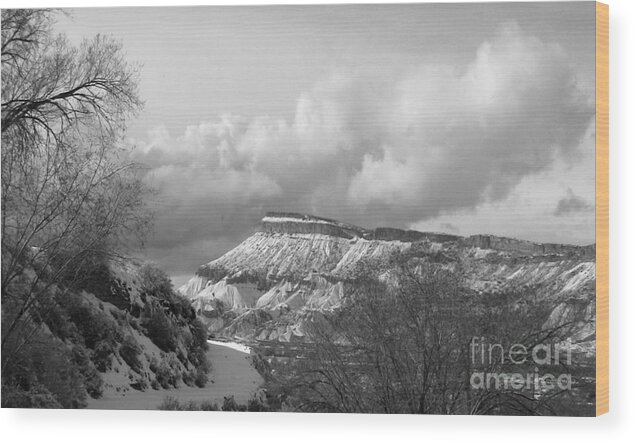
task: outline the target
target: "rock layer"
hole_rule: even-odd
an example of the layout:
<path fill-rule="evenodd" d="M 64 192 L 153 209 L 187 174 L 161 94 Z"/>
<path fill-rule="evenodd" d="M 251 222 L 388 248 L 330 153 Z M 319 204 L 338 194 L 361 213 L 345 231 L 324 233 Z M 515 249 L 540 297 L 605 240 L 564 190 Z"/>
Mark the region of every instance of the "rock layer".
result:
<path fill-rule="evenodd" d="M 394 254 L 406 252 L 425 261 L 464 270 L 468 289 L 482 293 L 494 293 L 509 287 L 532 287 L 536 295 L 550 300 L 554 308 L 549 322 L 558 323 L 576 318 L 579 324 L 571 332 L 580 343 L 594 340 L 595 245 L 583 246 L 538 243 L 488 235 L 461 236 L 387 228 L 367 229 L 319 217 L 289 213 L 269 213 L 263 218 L 260 230 L 221 257 L 201 267 L 193 278 L 178 290 L 192 301 L 213 332 L 250 339 L 273 340 L 290 340 L 303 338 L 303 324 L 308 320 L 314 320 L 315 314 L 337 308 L 344 295 L 343 283 L 353 281 L 360 265 L 369 261 L 389 268 L 389 260 Z"/>

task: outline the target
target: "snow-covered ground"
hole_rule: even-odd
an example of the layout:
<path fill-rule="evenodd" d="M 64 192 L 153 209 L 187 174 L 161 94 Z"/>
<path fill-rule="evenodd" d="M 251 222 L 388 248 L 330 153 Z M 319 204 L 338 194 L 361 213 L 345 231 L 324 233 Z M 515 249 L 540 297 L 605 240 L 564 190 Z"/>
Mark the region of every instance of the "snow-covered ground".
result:
<path fill-rule="evenodd" d="M 209 341 L 209 346 L 207 354 L 212 367 L 210 374 L 210 382 L 203 388 L 183 386 L 179 388 L 166 390 L 158 390 L 148 389 L 144 391 L 133 390 L 124 393 L 108 392 L 100 399 L 89 399 L 87 408 L 94 409 L 156 409 L 168 395 L 184 403 L 191 401 L 198 403 L 208 401 L 221 405 L 225 397 L 233 396 L 238 403 L 244 404 L 256 395 L 264 380 L 253 366 L 249 348 L 239 343 Z"/>
<path fill-rule="evenodd" d="M 208 340 L 207 342 L 212 345 L 222 346 L 225 347 L 233 349 L 243 353 L 250 354 L 251 352 L 251 348 L 243 344 L 235 342 L 222 341 Z"/>

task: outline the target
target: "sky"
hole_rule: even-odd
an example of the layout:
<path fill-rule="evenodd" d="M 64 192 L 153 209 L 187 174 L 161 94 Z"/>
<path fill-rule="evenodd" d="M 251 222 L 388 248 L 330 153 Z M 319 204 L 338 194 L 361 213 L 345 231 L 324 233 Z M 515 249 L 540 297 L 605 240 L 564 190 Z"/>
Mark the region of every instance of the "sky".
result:
<path fill-rule="evenodd" d="M 121 41 L 128 61 L 139 65 L 139 89 L 146 106 L 128 125 L 125 142 L 133 148 L 132 158 L 146 166 L 145 180 L 157 191 L 151 205 L 156 211 L 155 227 L 141 255 L 165 269 L 179 285 L 200 266 L 228 251 L 254 232 L 266 211 L 304 212 L 368 227 L 387 226 L 470 235 L 484 233 L 545 242 L 588 244 L 594 241 L 594 3 L 519 3 L 123 8 L 76 8 L 59 17 L 56 28 L 76 44 L 101 32 Z"/>

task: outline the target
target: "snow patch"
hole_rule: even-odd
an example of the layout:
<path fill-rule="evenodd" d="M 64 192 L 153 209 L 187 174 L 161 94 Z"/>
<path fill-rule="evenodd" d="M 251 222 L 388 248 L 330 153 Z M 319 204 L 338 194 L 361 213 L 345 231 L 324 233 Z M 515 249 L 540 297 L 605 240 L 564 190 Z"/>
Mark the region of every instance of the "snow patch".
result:
<path fill-rule="evenodd" d="M 206 340 L 209 344 L 221 346 L 233 349 L 243 353 L 250 354 L 251 354 L 251 348 L 243 344 L 235 342 L 227 341 Z"/>
<path fill-rule="evenodd" d="M 319 219 L 308 219 L 285 217 L 264 217 L 261 222 L 276 223 L 286 223 L 290 222 L 295 223 L 318 224 L 331 225 L 335 226 L 339 226 L 338 224 Z"/>

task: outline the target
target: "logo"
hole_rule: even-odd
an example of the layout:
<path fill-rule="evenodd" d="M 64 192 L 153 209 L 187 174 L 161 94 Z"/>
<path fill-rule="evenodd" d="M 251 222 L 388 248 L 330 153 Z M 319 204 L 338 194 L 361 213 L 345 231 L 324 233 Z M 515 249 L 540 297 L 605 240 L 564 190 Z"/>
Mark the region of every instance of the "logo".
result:
<path fill-rule="evenodd" d="M 542 343 L 529 347 L 523 344 L 518 343 L 507 345 L 489 342 L 483 337 L 473 337 L 470 344 L 470 361 L 472 369 L 470 380 L 471 387 L 475 389 L 532 391 L 536 393 L 546 392 L 554 389 L 567 390 L 572 389 L 572 378 L 570 373 L 561 373 L 562 369 L 572 364 L 572 347 L 570 339 L 549 343 Z"/>

